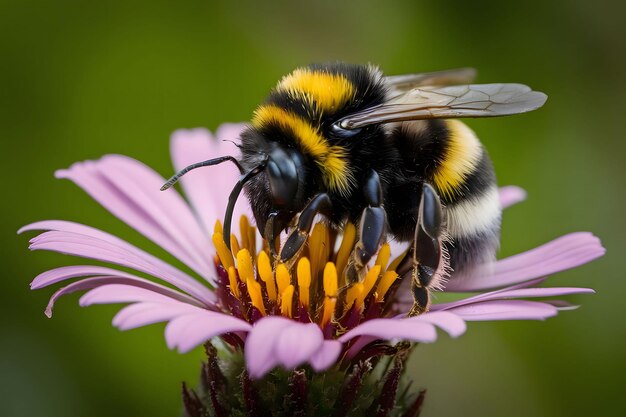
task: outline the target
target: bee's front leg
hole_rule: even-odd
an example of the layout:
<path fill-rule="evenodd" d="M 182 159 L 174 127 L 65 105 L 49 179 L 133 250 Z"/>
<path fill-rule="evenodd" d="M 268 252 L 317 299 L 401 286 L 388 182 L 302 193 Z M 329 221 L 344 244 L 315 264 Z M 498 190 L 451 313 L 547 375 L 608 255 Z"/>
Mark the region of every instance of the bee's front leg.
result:
<path fill-rule="evenodd" d="M 294 258 L 302 250 L 303 246 L 307 239 L 311 230 L 315 216 L 319 213 L 327 215 L 330 211 L 331 207 L 331 201 L 329 196 L 325 193 L 321 193 L 313 197 L 302 211 L 299 216 L 297 224 L 295 228 L 290 234 L 280 252 L 280 261 L 285 263 Z"/>
<path fill-rule="evenodd" d="M 367 264 L 373 256 L 378 250 L 382 241 L 385 230 L 386 218 L 386 213 L 382 205 L 383 200 L 382 195 L 382 188 L 377 171 L 371 170 L 365 181 L 363 190 L 366 204 L 361 216 L 359 228 L 359 240 L 355 246 L 350 264 L 347 271 L 347 278 L 349 283 L 354 283 L 360 281 Z"/>
<path fill-rule="evenodd" d="M 397 271 L 401 279 L 410 278 L 414 301 L 414 305 L 409 313 L 410 317 L 421 314 L 428 310 L 430 303 L 430 296 L 429 291 L 436 283 L 436 277 L 441 275 L 444 264 L 442 253 L 443 223 L 443 209 L 437 193 L 431 185 L 424 183 L 422 189 L 422 193 L 418 211 L 418 216 L 413 243 L 402 261 L 398 266 Z"/>

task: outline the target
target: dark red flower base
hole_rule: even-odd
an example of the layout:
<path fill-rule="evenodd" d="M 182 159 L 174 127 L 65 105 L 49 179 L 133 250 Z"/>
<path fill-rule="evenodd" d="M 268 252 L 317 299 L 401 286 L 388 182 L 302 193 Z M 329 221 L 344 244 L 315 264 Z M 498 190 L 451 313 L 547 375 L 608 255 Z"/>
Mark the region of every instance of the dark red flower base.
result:
<path fill-rule="evenodd" d="M 346 417 L 370 416 L 383 417 L 415 417 L 420 415 L 426 391 L 412 392 L 412 382 L 407 380 L 404 371 L 410 349 L 397 349 L 393 355 L 362 361 L 352 366 L 350 370 L 332 369 L 318 374 L 306 367 L 290 371 L 275 369 L 260 380 L 251 380 L 245 370 L 243 354 L 218 351 L 212 344 L 205 344 L 208 360 L 202 364 L 200 383 L 195 390 L 183 383 L 182 390 L 185 417 L 251 417 L 278 416 L 315 417 L 319 416 Z"/>

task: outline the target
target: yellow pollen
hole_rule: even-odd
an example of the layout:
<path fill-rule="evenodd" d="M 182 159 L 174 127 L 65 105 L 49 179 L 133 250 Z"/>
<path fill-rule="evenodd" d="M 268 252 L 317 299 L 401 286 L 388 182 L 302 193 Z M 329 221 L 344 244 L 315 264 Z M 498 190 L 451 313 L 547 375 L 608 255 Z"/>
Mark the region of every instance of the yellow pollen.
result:
<path fill-rule="evenodd" d="M 323 282 L 323 286 L 326 297 L 337 297 L 338 288 L 337 273 L 336 269 L 335 264 L 331 262 L 327 262 L 324 269 Z"/>
<path fill-rule="evenodd" d="M 252 257 L 247 249 L 242 249 L 237 252 L 237 267 L 240 279 L 245 282 L 249 279 L 254 279 L 254 270 L 252 261 Z"/>
<path fill-rule="evenodd" d="M 309 260 L 305 256 L 298 261 L 297 267 L 297 275 L 299 290 L 299 300 L 301 305 L 305 308 L 309 306 L 309 295 L 311 280 L 311 268 Z"/>
<path fill-rule="evenodd" d="M 324 301 L 323 310 L 323 316 L 320 325 L 323 328 L 330 322 L 334 315 L 335 308 L 336 304 L 336 298 L 330 298 L 326 297 Z"/>
<path fill-rule="evenodd" d="M 273 271 L 271 265 L 269 257 L 265 251 L 261 251 L 258 256 L 257 263 L 257 267 L 260 278 L 264 281 L 269 299 L 275 302 L 277 301 L 277 294 Z"/>
<path fill-rule="evenodd" d="M 282 263 L 277 266 L 276 271 L 276 280 L 278 288 L 278 293 L 282 295 L 285 290 L 291 283 L 291 277 L 289 272 L 286 266 Z"/>
<path fill-rule="evenodd" d="M 251 253 L 256 253 L 256 237 L 257 233 L 256 232 L 256 228 L 252 226 L 250 226 L 248 230 L 248 243 L 249 247 L 248 248 Z"/>
<path fill-rule="evenodd" d="M 230 287 L 231 292 L 235 298 L 240 299 L 240 295 L 238 283 L 237 274 L 235 268 L 231 266 L 231 267 L 228 268 L 228 275 Z"/>
<path fill-rule="evenodd" d="M 214 233 L 219 233 L 223 234 L 223 228 L 220 220 L 216 220 L 214 227 Z"/>
<path fill-rule="evenodd" d="M 320 324 L 322 328 L 333 318 L 337 299 L 336 300 L 338 290 L 337 275 L 335 264 L 329 261 L 324 268 L 323 281 L 323 287 L 326 296 L 324 300 L 322 320 Z"/>
<path fill-rule="evenodd" d="M 229 267 L 234 266 L 234 262 L 233 257 L 231 252 L 226 245 L 223 235 L 219 232 L 215 232 L 212 237 L 212 240 L 217 252 L 218 256 L 223 267 L 224 267 L 227 271 Z"/>
<path fill-rule="evenodd" d="M 339 249 L 337 254 L 336 261 L 337 270 L 340 277 L 342 277 L 355 241 L 356 235 L 356 228 L 354 224 L 348 222 L 345 226 L 343 232 L 343 238 Z"/>
<path fill-rule="evenodd" d="M 240 218 L 240 232 L 242 248 L 244 248 L 250 250 L 249 239 L 249 230 L 250 226 L 247 218 L 244 214 Z"/>
<path fill-rule="evenodd" d="M 385 270 L 386 266 L 389 261 L 391 253 L 390 246 L 388 243 L 384 243 L 378 253 L 375 263 L 375 265 L 379 265 L 381 266 L 381 270 Z"/>
<path fill-rule="evenodd" d="M 367 298 L 372 289 L 375 285 L 381 270 L 381 265 L 374 265 L 367 273 L 363 281 L 364 289 L 363 298 Z"/>
<path fill-rule="evenodd" d="M 345 305 L 346 310 L 349 310 L 353 304 L 358 300 L 361 302 L 360 306 L 357 302 L 357 307 L 362 307 L 362 302 L 364 298 L 362 294 L 364 290 L 364 285 L 361 283 L 357 283 L 350 287 L 347 291 Z"/>
<path fill-rule="evenodd" d="M 328 261 L 330 253 L 330 237 L 328 227 L 323 223 L 316 223 L 309 237 L 309 253 L 312 270 L 312 276 L 314 280 L 318 278 L 321 265 L 324 265 Z"/>
<path fill-rule="evenodd" d="M 356 306 L 360 309 L 364 304 L 365 300 L 368 296 L 375 284 L 378 278 L 381 269 L 379 265 L 375 265 L 368 271 L 365 277 L 361 283 L 357 283 L 352 287 L 361 287 L 357 290 L 354 290 L 354 295 Z"/>
<path fill-rule="evenodd" d="M 382 277 L 378 285 L 376 292 L 376 302 L 382 302 L 388 290 L 398 277 L 398 274 L 394 271 L 387 271 Z"/>
<path fill-rule="evenodd" d="M 231 234 L 230 240 L 231 248 L 231 252 L 235 254 L 237 254 L 241 249 L 241 248 L 238 241 L 236 236 L 233 234 Z"/>
<path fill-rule="evenodd" d="M 258 309 L 262 315 L 266 316 L 266 311 L 264 306 L 260 284 L 256 281 L 254 279 L 248 278 L 246 282 L 247 289 L 250 296 L 251 301 L 252 305 Z"/>
<path fill-rule="evenodd" d="M 282 315 L 290 318 L 292 317 L 292 313 L 293 297 L 295 289 L 293 285 L 289 284 L 285 289 L 281 295 L 281 302 L 280 306 Z"/>

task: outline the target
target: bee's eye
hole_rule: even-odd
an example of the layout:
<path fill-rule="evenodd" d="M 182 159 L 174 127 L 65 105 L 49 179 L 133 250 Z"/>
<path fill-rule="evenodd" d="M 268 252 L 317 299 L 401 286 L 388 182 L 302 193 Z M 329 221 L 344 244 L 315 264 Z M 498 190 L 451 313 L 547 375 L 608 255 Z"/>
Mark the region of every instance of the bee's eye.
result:
<path fill-rule="evenodd" d="M 361 130 L 360 128 L 352 129 L 348 129 L 341 126 L 341 122 L 339 121 L 337 122 L 332 124 L 330 128 L 333 133 L 338 136 L 343 138 L 347 138 L 352 137 L 358 134 Z"/>

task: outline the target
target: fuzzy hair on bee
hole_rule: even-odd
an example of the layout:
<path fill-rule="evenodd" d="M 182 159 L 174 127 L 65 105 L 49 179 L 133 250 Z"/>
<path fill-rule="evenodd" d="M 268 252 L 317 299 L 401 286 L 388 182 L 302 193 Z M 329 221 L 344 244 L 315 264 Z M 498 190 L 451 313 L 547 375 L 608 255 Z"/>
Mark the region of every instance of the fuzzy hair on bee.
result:
<path fill-rule="evenodd" d="M 348 265 L 347 280 L 354 283 L 362 278 L 368 263 L 384 241 L 392 239 L 411 244 L 397 271 L 401 277 L 411 280 L 414 304 L 411 314 L 419 314 L 429 309 L 430 291 L 439 286 L 450 270 L 454 280 L 473 269 L 487 267 L 493 261 L 499 245 L 500 211 L 495 173 L 487 152 L 473 131 L 457 118 L 503 116 L 531 111 L 544 105 L 546 95 L 521 84 L 471 84 L 476 72 L 472 68 L 386 77 L 376 66 L 329 63 L 298 68 L 281 79 L 265 101 L 254 111 L 251 122 L 241 135 L 240 157 L 227 156 L 195 164 L 178 173 L 163 188 L 169 187 L 189 169 L 230 161 L 238 166 L 242 175 L 231 194 L 224 224 L 224 236 L 229 236 L 233 206 L 243 189 L 250 202 L 256 222 L 277 261 L 288 263 L 303 249 L 317 214 L 325 216 L 333 227 L 341 229 L 348 221 L 358 226 L 357 241 Z M 286 230 L 289 236 L 281 246 L 279 236 Z"/>

